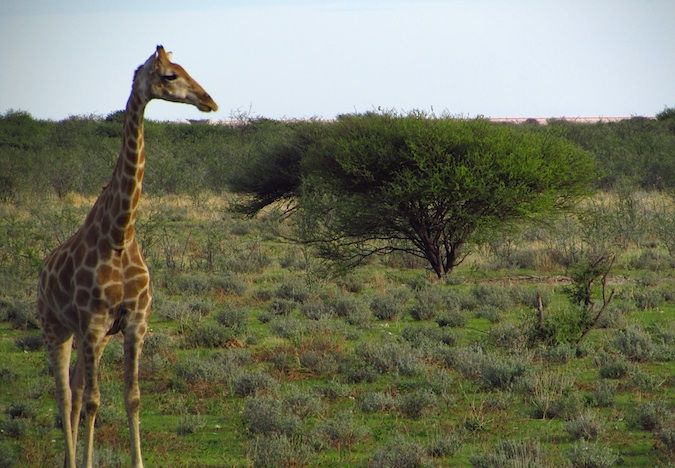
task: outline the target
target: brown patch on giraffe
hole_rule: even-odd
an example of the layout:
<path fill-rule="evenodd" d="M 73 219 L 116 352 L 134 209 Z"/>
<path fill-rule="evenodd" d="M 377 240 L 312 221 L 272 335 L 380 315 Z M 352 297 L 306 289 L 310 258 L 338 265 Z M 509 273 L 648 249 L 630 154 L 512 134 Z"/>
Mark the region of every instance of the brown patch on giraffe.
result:
<path fill-rule="evenodd" d="M 73 252 L 71 256 L 72 260 L 75 265 L 81 265 L 83 261 L 87 251 L 86 245 L 84 243 L 80 242 L 77 247 Z"/>
<path fill-rule="evenodd" d="M 75 302 L 78 307 L 86 307 L 90 299 L 90 295 L 88 290 L 80 288 L 78 288 L 75 295 Z"/>
<path fill-rule="evenodd" d="M 96 225 L 90 225 L 87 230 L 85 236 L 85 243 L 87 247 L 91 248 L 95 247 L 98 239 L 99 235 L 98 229 Z"/>
<path fill-rule="evenodd" d="M 125 278 L 130 279 L 140 275 L 147 275 L 147 270 L 134 262 L 134 264 L 130 265 L 124 270 L 124 274 Z M 134 255 L 134 260 L 138 260 L 138 256 Z"/>
<path fill-rule="evenodd" d="M 121 284 L 117 283 L 118 284 L 112 284 L 105 287 L 104 292 L 105 297 L 109 303 L 114 304 L 119 304 L 123 297 L 122 288 Z M 126 284 L 125 287 L 126 290 Z"/>
<path fill-rule="evenodd" d="M 98 252 L 94 249 L 89 251 L 85 258 L 84 262 L 84 266 L 85 266 L 92 269 L 97 265 L 98 261 Z"/>
<path fill-rule="evenodd" d="M 67 259 L 63 263 L 60 270 L 59 275 L 59 282 L 63 285 L 70 285 L 73 279 L 74 273 L 74 265 L 71 257 L 67 257 Z"/>
<path fill-rule="evenodd" d="M 139 292 L 146 288 L 148 285 L 148 276 L 138 276 L 135 278 L 127 281 L 124 286 L 124 297 L 133 297 L 137 296 Z"/>
<path fill-rule="evenodd" d="M 77 271 L 75 275 L 75 283 L 79 286 L 84 288 L 88 288 L 92 286 L 94 277 L 93 271 L 86 268 L 80 267 Z"/>

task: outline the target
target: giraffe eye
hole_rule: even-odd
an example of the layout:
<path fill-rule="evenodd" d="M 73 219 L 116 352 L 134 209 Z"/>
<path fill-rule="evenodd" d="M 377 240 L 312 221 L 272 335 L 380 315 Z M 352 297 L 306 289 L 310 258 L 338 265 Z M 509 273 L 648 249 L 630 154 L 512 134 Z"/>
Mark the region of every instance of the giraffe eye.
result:
<path fill-rule="evenodd" d="M 174 73 L 173 74 L 167 75 L 162 76 L 162 79 L 166 81 L 172 81 L 177 79 L 178 77 L 178 75 Z"/>

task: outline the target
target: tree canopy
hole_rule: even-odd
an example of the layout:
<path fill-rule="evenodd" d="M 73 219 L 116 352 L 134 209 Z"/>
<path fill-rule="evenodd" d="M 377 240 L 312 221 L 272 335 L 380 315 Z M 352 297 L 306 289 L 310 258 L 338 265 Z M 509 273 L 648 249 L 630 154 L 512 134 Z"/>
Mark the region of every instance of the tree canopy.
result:
<path fill-rule="evenodd" d="M 591 185 L 595 173 L 593 160 L 588 153 L 566 140 L 544 132 L 496 124 L 481 119 L 469 120 L 431 118 L 418 112 L 403 116 L 387 114 L 346 115 L 331 123 L 305 124 L 281 144 L 268 148 L 249 168 L 274 179 L 272 168 L 289 161 L 299 172 L 295 184 L 281 196 L 259 184 L 249 208 L 256 209 L 266 202 L 294 196 L 303 240 L 317 246 L 321 255 L 349 265 L 360 261 L 375 253 L 402 251 L 424 258 L 439 277 L 448 274 L 461 260 L 461 250 L 471 235 L 478 231 L 566 206 Z"/>

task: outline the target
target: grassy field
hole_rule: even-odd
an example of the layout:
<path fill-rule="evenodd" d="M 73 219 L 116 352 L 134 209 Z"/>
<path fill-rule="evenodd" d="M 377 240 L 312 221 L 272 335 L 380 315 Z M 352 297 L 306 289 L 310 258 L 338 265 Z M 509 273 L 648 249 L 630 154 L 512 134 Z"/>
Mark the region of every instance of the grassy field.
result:
<path fill-rule="evenodd" d="M 229 213 L 227 196 L 147 197 L 142 201 L 138 232 L 153 278 L 154 310 L 141 365 L 143 453 L 147 466 L 510 466 L 667 466 L 675 461 L 675 363 L 675 261 L 672 255 L 672 202 L 658 194 L 634 193 L 624 197 L 602 193 L 586 203 L 582 214 L 516 230 L 477 249 L 443 282 L 437 282 L 415 258 L 389 255 L 339 276 L 307 248 L 280 241 L 291 227 L 277 222 L 274 212 L 252 220 Z M 55 414 L 54 386 L 36 324 L 35 289 L 42 257 L 77 228 L 94 200 L 71 194 L 64 199 L 18 199 L 0 204 L 0 455 L 0 466 L 59 466 L 64 446 Z M 600 322 L 577 349 L 564 343 L 538 344 L 530 339 L 536 316 L 536 292 L 540 292 L 546 318 L 570 315 L 568 266 L 578 257 L 606 251 L 617 254 L 607 284 L 616 293 Z M 122 393 L 122 343 L 117 336 L 106 348 L 101 369 L 102 404 L 96 430 L 96 466 L 125 466 L 129 463 L 126 421 Z"/>

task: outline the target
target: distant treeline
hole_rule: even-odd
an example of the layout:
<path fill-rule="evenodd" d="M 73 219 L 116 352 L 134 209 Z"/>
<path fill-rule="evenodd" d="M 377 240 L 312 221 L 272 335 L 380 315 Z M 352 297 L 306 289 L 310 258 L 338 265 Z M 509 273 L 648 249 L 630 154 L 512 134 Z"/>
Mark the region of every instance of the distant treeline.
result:
<path fill-rule="evenodd" d="M 10 111 L 0 117 L 0 198 L 7 199 L 20 194 L 39 193 L 55 193 L 60 196 L 70 192 L 97 194 L 109 179 L 121 145 L 123 112 L 113 113 L 104 118 L 93 116 L 76 116 L 58 122 L 37 120 L 24 111 Z M 143 190 L 154 194 L 177 193 L 194 193 L 204 190 L 219 192 L 227 189 L 227 180 L 232 168 L 255 152 L 285 136 L 296 123 L 259 119 L 242 119 L 239 125 L 228 126 L 200 124 L 186 124 L 146 121 L 146 149 L 148 160 Z M 521 124 L 536 132 L 550 132 L 570 139 L 595 155 L 599 171 L 597 182 L 599 188 L 610 189 L 621 183 L 647 189 L 675 189 L 675 111 L 666 108 L 656 119 L 635 118 L 618 122 L 587 124 L 556 120 L 545 126 L 527 123 Z"/>

